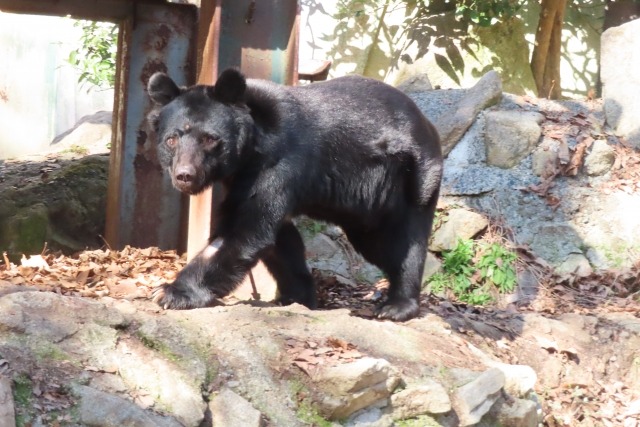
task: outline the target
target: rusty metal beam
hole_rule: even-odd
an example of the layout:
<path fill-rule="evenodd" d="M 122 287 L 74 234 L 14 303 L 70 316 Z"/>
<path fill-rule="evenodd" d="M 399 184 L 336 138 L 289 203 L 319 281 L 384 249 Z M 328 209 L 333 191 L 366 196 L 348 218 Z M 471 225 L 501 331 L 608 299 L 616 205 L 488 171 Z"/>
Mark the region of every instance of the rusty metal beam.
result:
<path fill-rule="evenodd" d="M 114 131 L 108 189 L 106 239 L 113 248 L 121 248 L 126 245 L 140 247 L 155 246 L 184 250 L 184 236 L 186 225 L 186 198 L 173 189 L 168 176 L 162 171 L 157 158 L 153 131 L 147 124 L 146 117 L 152 106 L 146 94 L 146 87 L 149 77 L 156 71 L 168 72 L 178 84 L 189 85 L 195 82 L 195 49 L 197 21 L 197 10 L 194 6 L 165 3 L 161 4 L 141 3 L 136 6 L 135 14 L 122 21 L 119 46 L 118 73 L 116 92 L 119 96 L 114 105 Z"/>
<path fill-rule="evenodd" d="M 222 0 L 222 10 L 220 35 L 219 70 L 229 67 L 238 67 L 249 77 L 266 79 L 285 84 L 293 84 L 297 79 L 297 21 L 299 14 L 297 0 Z"/>
<path fill-rule="evenodd" d="M 140 5 L 154 5 L 161 6 L 167 3 L 166 0 L 59 0 L 53 1 L 31 0 L 0 0 L 0 12 L 17 13 L 40 15 L 61 16 L 69 16 L 80 19 L 86 19 L 119 22 L 134 14 L 136 7 Z"/>

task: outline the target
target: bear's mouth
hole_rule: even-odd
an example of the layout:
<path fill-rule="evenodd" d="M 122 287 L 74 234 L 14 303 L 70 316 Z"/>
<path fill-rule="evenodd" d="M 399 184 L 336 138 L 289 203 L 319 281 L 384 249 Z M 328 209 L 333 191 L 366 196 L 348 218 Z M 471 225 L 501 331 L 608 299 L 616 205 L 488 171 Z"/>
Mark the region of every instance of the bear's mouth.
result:
<path fill-rule="evenodd" d="M 187 183 L 173 179 L 173 186 L 181 192 L 191 195 L 196 195 L 204 190 L 203 186 L 196 183 L 190 182 L 192 183 Z"/>

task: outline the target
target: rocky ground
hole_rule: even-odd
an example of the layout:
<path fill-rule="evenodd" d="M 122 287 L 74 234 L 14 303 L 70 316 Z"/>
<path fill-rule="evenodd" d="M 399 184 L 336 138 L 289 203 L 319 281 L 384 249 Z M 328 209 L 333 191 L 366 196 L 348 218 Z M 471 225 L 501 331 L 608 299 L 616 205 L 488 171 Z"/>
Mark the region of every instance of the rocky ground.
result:
<path fill-rule="evenodd" d="M 19 425 L 212 425 L 261 425 L 274 426 L 331 425 L 327 417 L 351 426 L 470 425 L 482 419 L 479 425 L 536 425 L 538 421 L 548 426 L 640 426 L 640 328 L 637 272 L 601 277 L 601 287 L 574 276 L 553 276 L 531 296 L 510 305 L 504 300 L 494 306 L 482 308 L 459 304 L 424 294 L 421 317 L 405 323 L 382 322 L 371 318 L 372 308 L 385 292 L 385 282 L 340 284 L 333 278 L 316 274 L 323 309 L 314 312 L 298 306 L 277 308 L 265 301 L 229 299 L 220 307 L 187 311 L 164 311 L 147 300 L 154 286 L 172 278 L 185 262 L 173 252 L 128 248 L 119 252 L 104 250 L 86 251 L 74 257 L 36 255 L 15 266 L 6 259 L 0 270 L 0 376 L 12 391 Z M 475 383 L 472 396 L 483 396 L 476 405 L 491 403 L 484 410 L 464 401 L 463 386 Z M 617 296 L 615 281 L 635 285 L 636 295 Z M 0 422 L 8 400 L 0 400 Z M 268 291 L 258 282 L 258 293 Z"/>

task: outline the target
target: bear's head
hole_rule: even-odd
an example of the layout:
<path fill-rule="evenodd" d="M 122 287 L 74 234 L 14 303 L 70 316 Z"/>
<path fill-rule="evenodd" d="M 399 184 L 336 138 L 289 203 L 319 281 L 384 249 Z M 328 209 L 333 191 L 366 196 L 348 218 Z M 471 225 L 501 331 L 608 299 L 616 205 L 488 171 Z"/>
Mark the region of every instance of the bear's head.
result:
<path fill-rule="evenodd" d="M 173 184 L 178 190 L 190 194 L 199 193 L 216 181 L 230 176 L 236 171 L 242 160 L 243 149 L 247 144 L 251 131 L 251 118 L 244 101 L 246 86 L 245 77 L 236 69 L 227 69 L 220 75 L 214 86 L 199 85 L 187 88 L 178 87 L 174 81 L 164 73 L 156 73 L 150 77 L 147 89 L 155 107 L 149 116 L 149 120 L 155 131 L 158 139 L 158 154 L 161 165 L 169 172 Z"/>

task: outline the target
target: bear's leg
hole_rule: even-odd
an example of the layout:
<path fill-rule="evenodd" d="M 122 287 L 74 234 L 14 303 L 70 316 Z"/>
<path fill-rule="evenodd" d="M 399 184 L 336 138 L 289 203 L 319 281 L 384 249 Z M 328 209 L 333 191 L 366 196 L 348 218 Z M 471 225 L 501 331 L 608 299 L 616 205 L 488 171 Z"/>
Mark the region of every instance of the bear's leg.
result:
<path fill-rule="evenodd" d="M 353 245 L 367 260 L 380 268 L 386 275 L 389 281 L 389 287 L 386 300 L 376 309 L 376 315 L 380 318 L 402 321 L 418 316 L 420 309 L 419 305 L 422 277 L 432 216 L 425 215 L 425 211 L 417 208 L 409 208 L 408 212 L 400 218 L 382 222 L 378 228 L 370 229 L 345 229 L 346 234 Z"/>
<path fill-rule="evenodd" d="M 404 254 L 404 258 L 395 264 L 385 263 L 380 267 L 388 274 L 389 286 L 386 301 L 376 308 L 376 315 L 380 318 L 384 318 L 399 321 L 407 320 L 418 316 L 420 311 L 419 305 L 420 301 L 421 282 L 426 254 L 426 240 L 420 241 L 409 238 L 399 244 L 390 246 Z"/>
<path fill-rule="evenodd" d="M 264 252 L 260 257 L 277 282 L 278 290 L 278 302 L 284 305 L 299 303 L 313 309 L 317 308 L 317 298 L 314 283 L 305 261 L 305 250 L 303 241 L 296 227 L 290 222 L 285 222 L 280 228 L 276 237 L 276 244 Z"/>
<path fill-rule="evenodd" d="M 181 270 L 173 283 L 163 285 L 155 289 L 152 297 L 155 302 L 166 309 L 188 309 L 216 305 L 217 299 L 225 296 L 232 292 L 242 280 L 246 274 L 257 262 L 257 257 L 242 254 L 256 252 L 255 247 L 249 252 L 242 246 L 217 238 L 198 254 Z"/>

